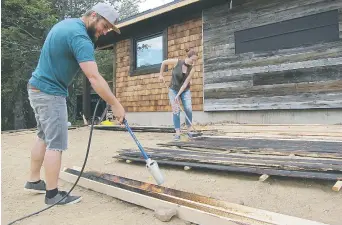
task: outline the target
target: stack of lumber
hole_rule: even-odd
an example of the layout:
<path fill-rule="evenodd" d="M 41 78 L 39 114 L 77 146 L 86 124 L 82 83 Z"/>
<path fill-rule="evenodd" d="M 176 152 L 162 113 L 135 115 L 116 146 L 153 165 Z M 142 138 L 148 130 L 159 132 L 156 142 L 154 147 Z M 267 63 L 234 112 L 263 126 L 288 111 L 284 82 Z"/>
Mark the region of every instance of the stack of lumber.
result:
<path fill-rule="evenodd" d="M 150 157 L 158 161 L 158 164 L 164 165 L 184 166 L 196 168 L 248 173 L 264 175 L 262 174 L 291 177 L 330 180 L 338 181 L 342 179 L 342 142 L 320 141 L 277 140 L 263 139 L 227 138 L 202 137 L 188 142 L 172 142 L 165 144 L 159 144 L 160 148 L 145 148 Z M 114 158 L 136 161 L 143 161 L 139 151 L 136 149 L 124 149 Z M 170 148 L 177 145 L 178 149 Z"/>
<path fill-rule="evenodd" d="M 230 137 L 244 137 L 253 138 L 251 137 L 259 138 L 278 139 L 280 138 L 285 139 L 318 140 L 342 140 L 342 125 L 332 125 L 310 124 L 220 124 L 222 125 L 217 124 L 215 125 L 208 125 L 207 128 L 218 130 L 220 134 L 215 134 Z"/>
<path fill-rule="evenodd" d="M 174 133 L 174 128 L 170 127 L 166 127 L 148 126 L 130 126 L 133 132 L 149 132 L 168 133 Z M 116 125 L 94 125 L 94 129 L 100 130 L 119 131 L 127 131 L 125 127 L 124 126 Z"/>
<path fill-rule="evenodd" d="M 175 131 L 173 127 L 159 126 L 130 126 L 133 132 L 148 132 L 167 133 L 174 133 Z M 127 131 L 125 127 L 126 126 L 114 125 L 94 125 L 94 129 L 100 130 L 119 131 Z M 197 131 L 209 131 L 213 132 L 216 130 L 206 129 L 202 129 Z"/>

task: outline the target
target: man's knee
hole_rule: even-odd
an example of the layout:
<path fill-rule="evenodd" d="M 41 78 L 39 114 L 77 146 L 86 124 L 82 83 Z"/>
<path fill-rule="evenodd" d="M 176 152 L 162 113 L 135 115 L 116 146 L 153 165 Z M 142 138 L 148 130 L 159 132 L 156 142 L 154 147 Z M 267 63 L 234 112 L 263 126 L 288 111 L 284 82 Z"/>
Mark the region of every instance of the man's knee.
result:
<path fill-rule="evenodd" d="M 48 148 L 46 150 L 48 151 L 52 151 L 61 152 L 61 153 L 67 150 L 65 147 L 65 149 L 57 148 Z"/>

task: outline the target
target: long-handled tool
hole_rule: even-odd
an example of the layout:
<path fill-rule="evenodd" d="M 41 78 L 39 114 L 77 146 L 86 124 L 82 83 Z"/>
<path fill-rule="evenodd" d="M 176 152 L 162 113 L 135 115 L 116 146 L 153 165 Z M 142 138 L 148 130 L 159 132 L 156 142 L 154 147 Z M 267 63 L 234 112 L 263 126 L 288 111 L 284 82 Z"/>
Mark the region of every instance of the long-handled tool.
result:
<path fill-rule="evenodd" d="M 192 137 L 197 137 L 202 135 L 202 133 L 197 131 L 192 123 L 188 117 L 183 109 L 179 103 L 179 107 L 184 114 L 186 118 L 190 124 L 193 129 L 195 130 L 196 134 L 193 134 Z M 163 82 L 165 87 L 168 88 L 164 80 Z"/>
<path fill-rule="evenodd" d="M 136 143 L 142 154 L 146 162 L 146 166 L 149 171 L 152 175 L 156 181 L 158 185 L 162 184 L 164 181 L 163 175 L 162 174 L 156 161 L 148 157 L 148 156 L 139 142 L 128 124 L 127 120 L 125 119 L 124 118 L 124 123 L 126 127 L 126 128 Z"/>

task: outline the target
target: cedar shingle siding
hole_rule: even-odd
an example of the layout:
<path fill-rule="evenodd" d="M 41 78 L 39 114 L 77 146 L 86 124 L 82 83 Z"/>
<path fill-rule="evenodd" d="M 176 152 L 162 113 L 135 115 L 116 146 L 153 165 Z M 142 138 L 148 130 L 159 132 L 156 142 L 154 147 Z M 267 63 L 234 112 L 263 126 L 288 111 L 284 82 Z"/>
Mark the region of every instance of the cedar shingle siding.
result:
<path fill-rule="evenodd" d="M 131 60 L 130 56 L 131 48 L 131 43 L 130 39 L 117 42 L 116 51 L 116 95 L 121 103 L 126 109 L 129 112 L 142 112 L 171 111 L 171 108 L 169 104 L 168 91 L 158 79 L 158 73 L 134 76 L 130 76 L 130 66 Z M 202 19 L 198 18 L 168 27 L 168 58 L 185 58 L 185 49 L 190 47 L 198 51 L 200 57 L 195 66 L 196 72 L 191 85 L 193 108 L 194 111 L 199 111 L 203 110 L 203 84 L 202 33 Z M 166 82 L 169 83 L 171 76 L 171 70 L 164 73 Z"/>

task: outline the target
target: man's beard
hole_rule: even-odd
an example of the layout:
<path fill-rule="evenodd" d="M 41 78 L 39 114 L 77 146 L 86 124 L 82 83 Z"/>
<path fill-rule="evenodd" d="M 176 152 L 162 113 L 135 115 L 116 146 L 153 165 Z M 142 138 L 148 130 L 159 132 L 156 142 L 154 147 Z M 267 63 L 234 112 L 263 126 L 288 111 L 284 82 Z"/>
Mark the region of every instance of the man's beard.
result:
<path fill-rule="evenodd" d="M 97 37 L 95 36 L 96 32 L 95 23 L 94 23 L 87 28 L 87 32 L 93 43 L 95 43 L 97 41 Z"/>

